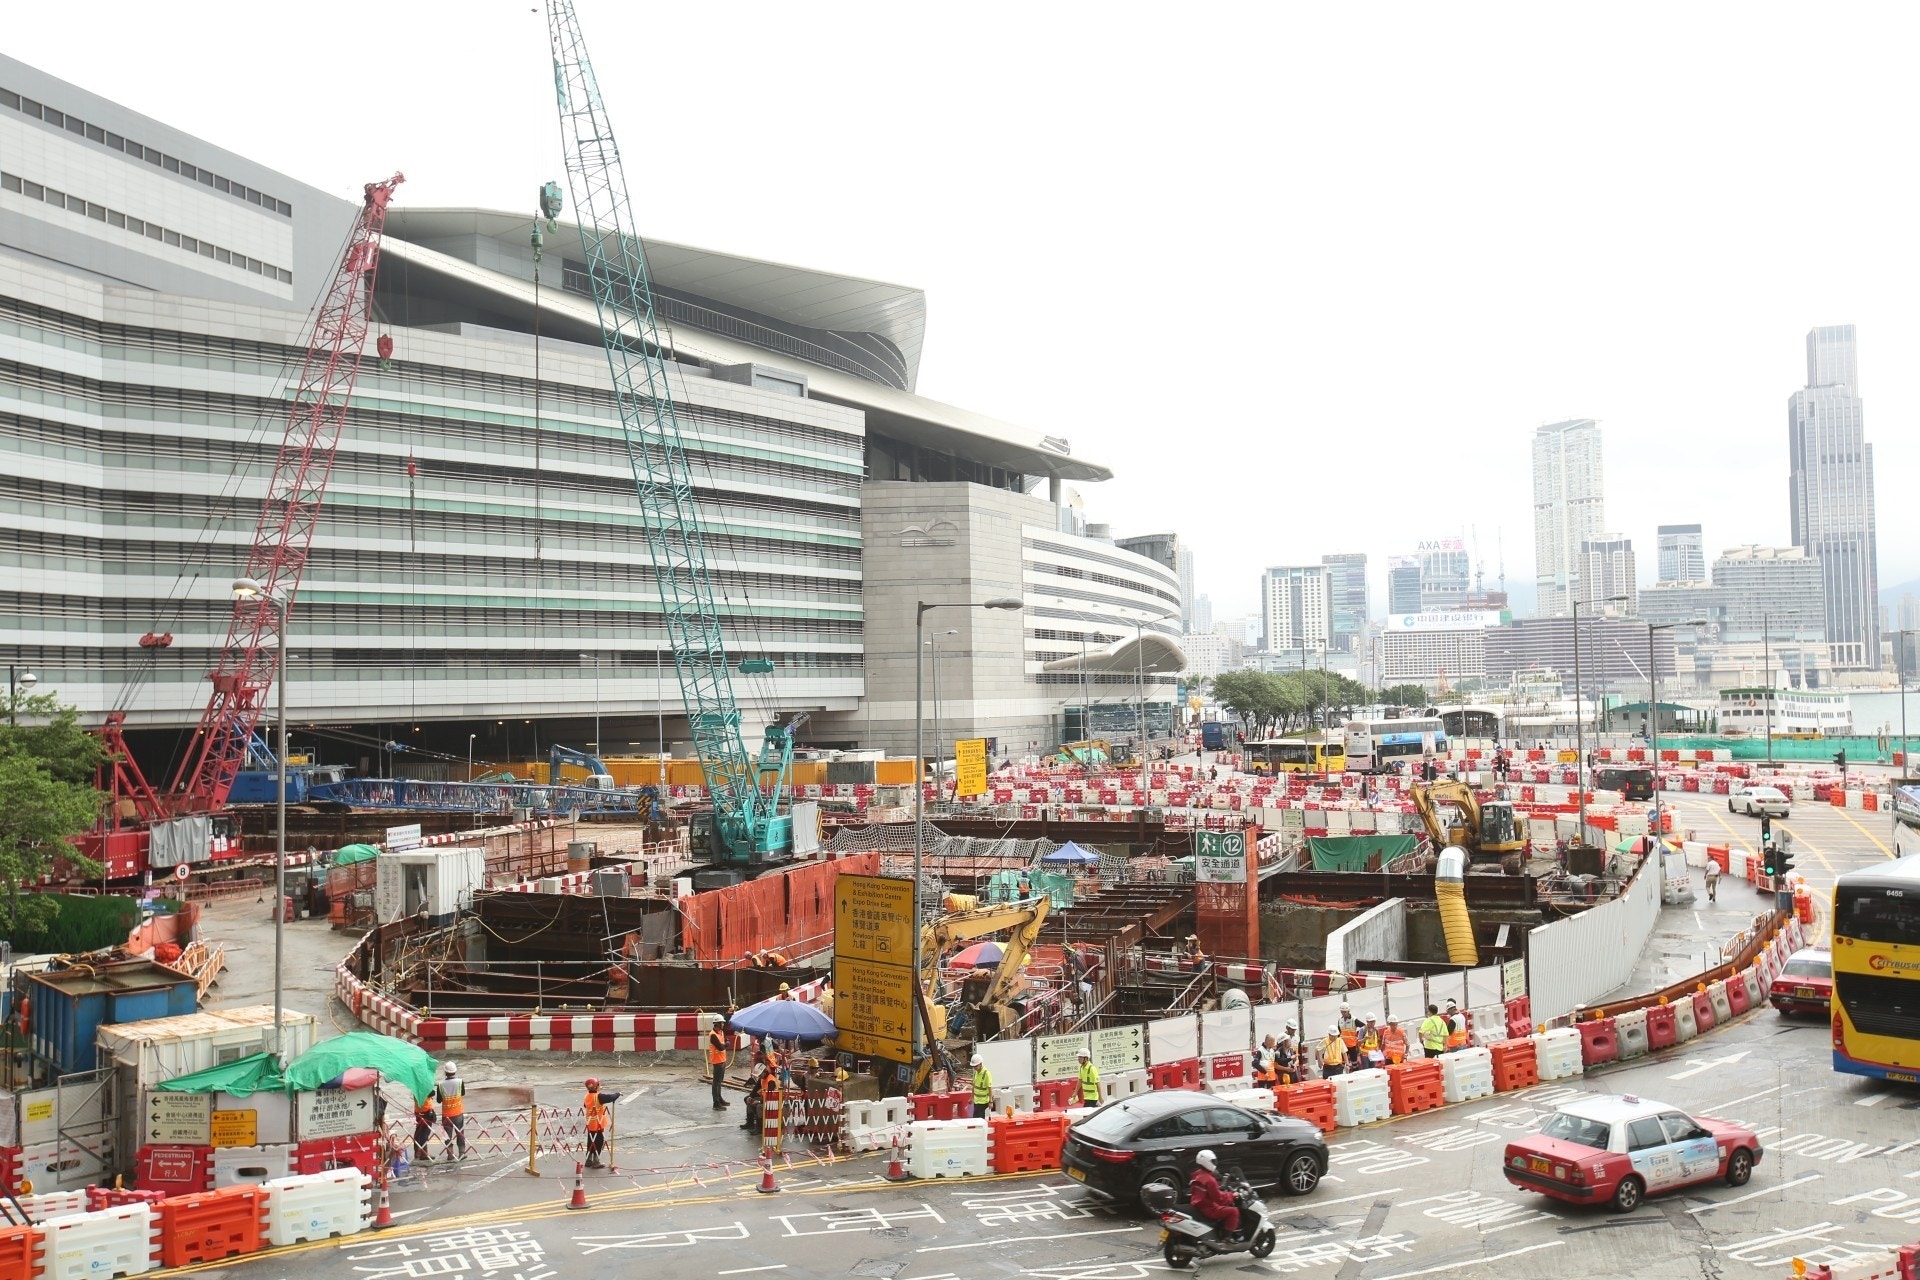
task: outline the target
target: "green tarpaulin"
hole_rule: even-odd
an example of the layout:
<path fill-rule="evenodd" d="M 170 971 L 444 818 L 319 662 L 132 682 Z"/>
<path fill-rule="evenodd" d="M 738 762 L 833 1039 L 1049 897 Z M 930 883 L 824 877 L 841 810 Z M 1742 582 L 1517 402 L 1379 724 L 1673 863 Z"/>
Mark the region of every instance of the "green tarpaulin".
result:
<path fill-rule="evenodd" d="M 362 843 L 345 845 L 335 852 L 332 865 L 343 866 L 377 858 L 379 851 L 376 847 Z"/>
<path fill-rule="evenodd" d="M 277 1072 L 273 1054 L 258 1054 L 164 1082 L 167 1091 L 204 1093 L 221 1092 L 242 1098 L 261 1091 L 311 1091 L 338 1078 L 352 1068 L 376 1069 L 384 1079 L 404 1083 L 417 1103 L 432 1093 L 435 1081 L 433 1057 L 410 1043 L 372 1033 L 358 1032 L 327 1040 L 293 1061 L 284 1074 Z"/>
<path fill-rule="evenodd" d="M 1308 837 L 1308 845 L 1315 871 L 1353 871 L 1376 870 L 1397 858 L 1414 851 L 1417 846 L 1417 839 L 1412 835 L 1389 834 Z"/>

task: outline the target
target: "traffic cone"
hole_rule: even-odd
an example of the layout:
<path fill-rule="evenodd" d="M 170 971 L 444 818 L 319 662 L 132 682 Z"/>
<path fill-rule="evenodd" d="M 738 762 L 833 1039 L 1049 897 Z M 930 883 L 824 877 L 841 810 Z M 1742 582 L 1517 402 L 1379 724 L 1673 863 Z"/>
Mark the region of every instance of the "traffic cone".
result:
<path fill-rule="evenodd" d="M 894 1133 L 892 1141 L 889 1165 L 885 1176 L 888 1181 L 898 1182 L 908 1180 L 909 1176 L 903 1161 L 899 1133 Z"/>
<path fill-rule="evenodd" d="M 760 1160 L 762 1172 L 762 1179 L 757 1191 L 762 1194 L 775 1194 L 780 1191 L 776 1181 L 772 1162 L 769 1155 L 763 1151 Z"/>
<path fill-rule="evenodd" d="M 383 1176 L 380 1181 L 376 1215 L 373 1224 L 374 1229 L 381 1229 L 392 1225 L 393 1219 L 390 1206 L 388 1184 L 387 1179 Z"/>
<path fill-rule="evenodd" d="M 584 1189 L 584 1166 L 576 1161 L 576 1178 L 570 1201 L 566 1207 L 570 1210 L 580 1210 L 589 1208 Z"/>

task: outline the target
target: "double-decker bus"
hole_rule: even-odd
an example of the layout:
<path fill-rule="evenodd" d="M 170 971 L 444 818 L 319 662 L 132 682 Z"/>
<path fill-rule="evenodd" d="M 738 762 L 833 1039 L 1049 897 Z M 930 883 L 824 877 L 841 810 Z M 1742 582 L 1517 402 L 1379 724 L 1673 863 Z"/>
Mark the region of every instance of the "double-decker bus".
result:
<path fill-rule="evenodd" d="M 1249 741 L 1243 745 L 1248 767 L 1251 771 L 1271 773 L 1290 772 L 1338 774 L 1346 772 L 1349 766 L 1343 743 L 1337 741 L 1327 742 L 1316 739 L 1277 738 Z"/>
<path fill-rule="evenodd" d="M 1345 726 L 1345 750 L 1348 770 L 1369 773 L 1384 773 L 1401 762 L 1411 771 L 1425 755 L 1446 750 L 1447 736 L 1439 717 L 1406 716 L 1394 718 L 1351 719 Z"/>
<path fill-rule="evenodd" d="M 1830 1008 L 1834 1070 L 1905 1083 L 1920 1083 L 1920 854 L 1911 854 L 1883 865 L 1845 873 L 1837 880 L 1833 894 L 1832 937 L 1833 999 Z"/>

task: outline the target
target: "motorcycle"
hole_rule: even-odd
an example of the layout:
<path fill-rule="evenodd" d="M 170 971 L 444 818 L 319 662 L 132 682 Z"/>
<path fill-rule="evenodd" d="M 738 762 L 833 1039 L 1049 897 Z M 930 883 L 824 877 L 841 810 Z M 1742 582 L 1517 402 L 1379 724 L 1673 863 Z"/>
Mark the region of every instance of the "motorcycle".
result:
<path fill-rule="evenodd" d="M 1152 1183 L 1142 1194 L 1143 1203 L 1162 1223 L 1160 1239 L 1164 1261 L 1172 1268 L 1183 1269 L 1199 1259 L 1245 1252 L 1257 1260 L 1272 1254 L 1278 1239 L 1264 1202 L 1238 1170 L 1226 1170 L 1221 1177 L 1222 1188 L 1233 1196 L 1241 1215 L 1239 1233 L 1229 1236 L 1218 1225 L 1176 1206 L 1177 1190 L 1164 1182 Z"/>

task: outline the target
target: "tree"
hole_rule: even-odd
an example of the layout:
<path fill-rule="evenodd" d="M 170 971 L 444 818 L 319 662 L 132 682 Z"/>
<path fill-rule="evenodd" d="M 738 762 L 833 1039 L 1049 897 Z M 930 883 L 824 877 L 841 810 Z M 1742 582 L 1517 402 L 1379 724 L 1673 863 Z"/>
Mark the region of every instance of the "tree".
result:
<path fill-rule="evenodd" d="M 1381 691 L 1382 701 L 1387 704 L 1408 707 L 1420 707 L 1429 705 L 1428 696 L 1423 686 L 1409 683 L 1386 688 Z"/>
<path fill-rule="evenodd" d="M 58 903 L 48 895 L 21 890 L 50 872 L 56 859 L 65 858 L 87 875 L 98 874 L 99 866 L 79 856 L 69 841 L 93 825 L 107 797 L 92 785 L 93 774 L 104 756 L 99 742 L 81 729 L 74 708 L 62 706 L 52 694 L 15 698 L 8 723 L 0 726 L 0 890 L 4 890 L 6 937 L 19 937 L 30 928 L 44 930 L 58 911 Z"/>

